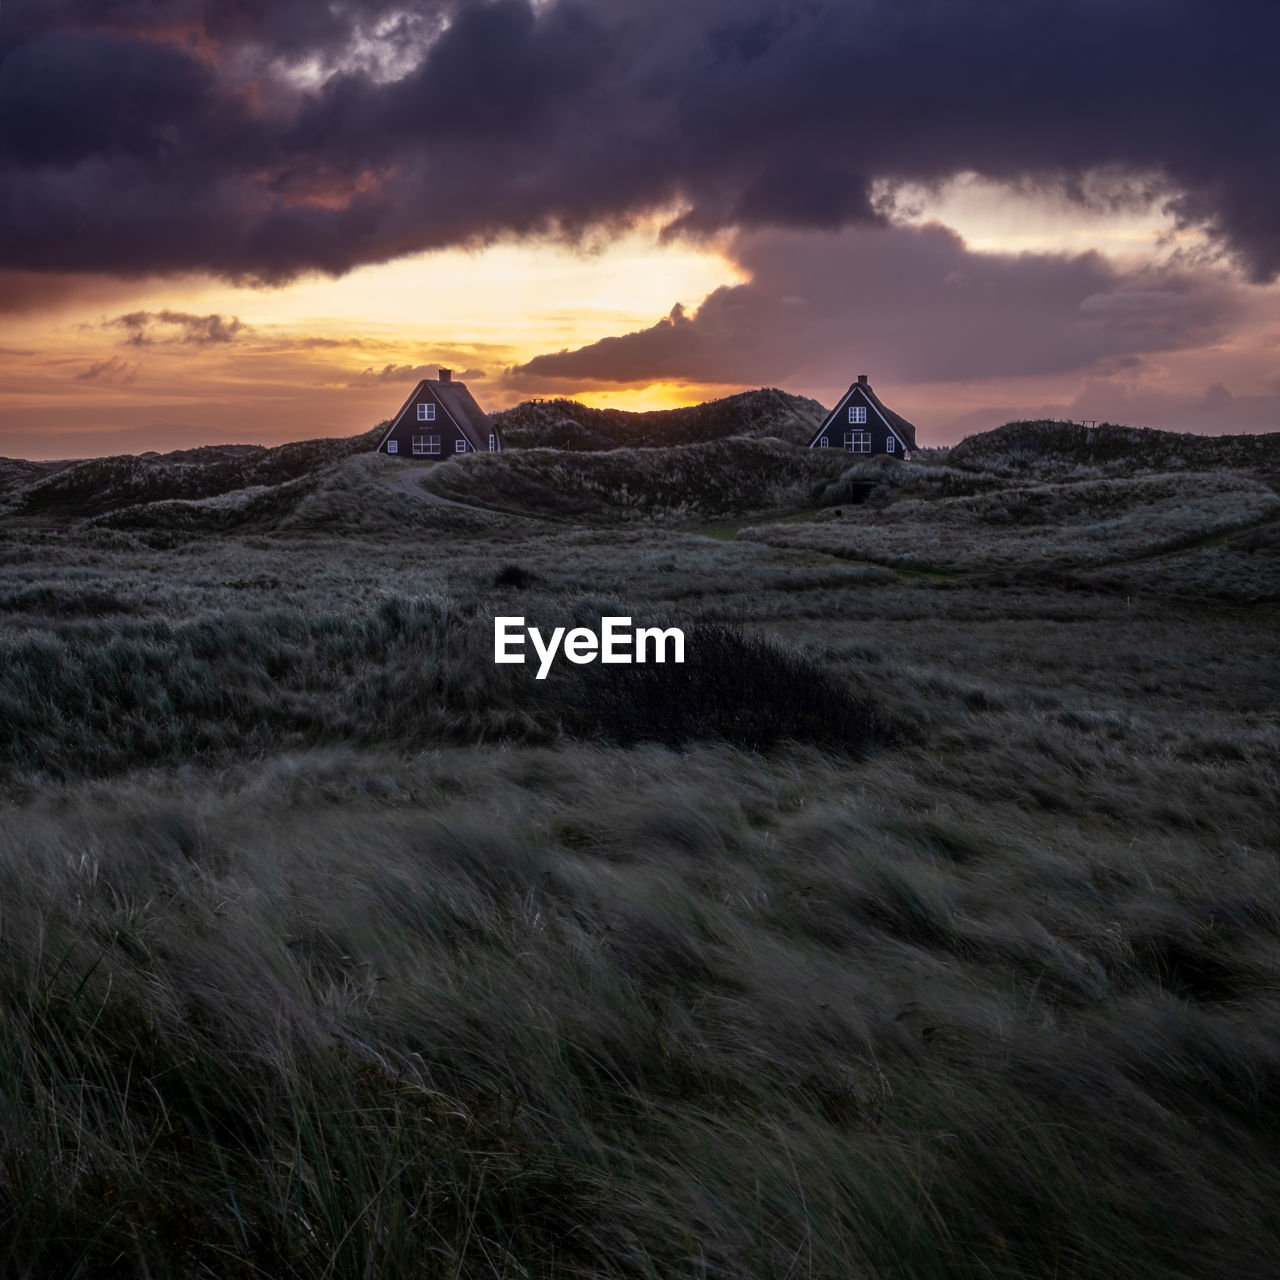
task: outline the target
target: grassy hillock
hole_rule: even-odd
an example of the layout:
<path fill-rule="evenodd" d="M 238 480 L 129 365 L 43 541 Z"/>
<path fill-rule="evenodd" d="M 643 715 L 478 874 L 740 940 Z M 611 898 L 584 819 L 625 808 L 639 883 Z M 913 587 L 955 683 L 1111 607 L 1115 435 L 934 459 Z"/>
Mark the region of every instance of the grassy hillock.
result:
<path fill-rule="evenodd" d="M 1008 480 L 986 470 L 955 468 L 940 460 L 923 463 L 915 459 L 909 464 L 891 456 L 877 456 L 851 463 L 833 480 L 815 491 L 815 502 L 821 506 L 888 502 L 908 497 L 927 498 L 945 498 L 972 495 L 1008 487 Z M 850 455 L 841 453 L 837 455 L 848 462 Z"/>
<path fill-rule="evenodd" d="M 40 480 L 71 464 L 62 463 L 34 462 L 20 459 L 0 458 L 0 511 L 12 502 L 13 497 Z"/>
<path fill-rule="evenodd" d="M 1280 499 L 1264 482 L 1229 472 L 1157 474 L 1123 479 L 1078 480 L 1072 483 L 1004 484 L 975 493 L 949 497 L 921 497 L 907 491 L 886 493 L 889 500 L 823 512 L 815 521 L 763 525 L 740 531 L 739 537 L 883 564 L 919 569 L 980 570 L 1030 566 L 1091 567 L 1170 551 L 1277 517 Z"/>
<path fill-rule="evenodd" d="M 254 615 L 232 613 L 174 624 L 152 618 L 95 619 L 131 611 L 126 603 L 110 596 L 79 602 L 80 625 L 51 634 L 20 633 L 0 643 L 0 711 L 7 729 L 0 746 L 0 787 L 22 775 L 101 775 L 145 765 L 343 742 L 424 745 L 463 741 L 551 742 L 566 734 L 624 743 L 659 741 L 677 746 L 709 737 L 758 749 L 785 740 L 814 741 L 857 754 L 892 735 L 889 719 L 806 656 L 720 625 L 692 629 L 686 663 L 637 665 L 622 671 L 565 672 L 564 663 L 549 679 L 533 682 L 526 667 L 484 662 L 492 643 L 492 621 L 447 600 L 387 597 L 366 614 L 307 613 L 285 609 Z M 555 623 L 598 623 L 600 612 L 629 613 L 619 602 L 577 599 L 554 609 L 549 601 L 533 602 L 533 623 L 555 612 Z M 70 594 L 46 591 L 11 597 L 9 608 L 68 616 Z"/>
<path fill-rule="evenodd" d="M 679 522 L 800 505 L 810 502 L 815 487 L 834 480 L 847 465 L 847 459 L 770 439 L 733 438 L 701 444 L 665 447 L 616 449 L 595 454 L 549 449 L 515 450 L 497 455 L 472 455 L 440 464 L 423 475 L 428 490 L 458 500 L 571 519 L 652 520 Z"/>
<path fill-rule="evenodd" d="M 1150 471 L 1238 469 L 1242 468 L 1280 470 L 1280 433 L 1213 436 L 1104 424 L 1091 428 L 1071 423 L 1048 421 L 1019 421 L 968 437 L 950 449 L 946 462 L 954 467 L 1009 476 L 1093 469 L 1110 473 Z"/>
<path fill-rule="evenodd" d="M 657 447 L 713 441 L 731 436 L 778 439 L 806 445 L 827 412 L 819 403 L 772 387 L 742 393 L 698 405 L 658 411 L 630 412 L 614 409 L 595 409 L 567 399 L 527 402 L 494 416 L 508 445 L 514 448 L 552 448 L 579 451 L 598 451 L 624 447 Z"/>
<path fill-rule="evenodd" d="M 404 482 L 415 479 L 401 461 L 365 451 L 291 481 L 233 489 L 207 498 L 156 500 L 124 506 L 86 520 L 81 527 L 86 531 L 121 531 L 142 537 L 151 547 L 166 547 L 208 534 L 295 534 L 323 532 L 331 536 L 394 538 L 419 536 L 426 529 L 491 533 L 498 521 L 483 511 L 425 500 Z"/>
<path fill-rule="evenodd" d="M 295 442 L 271 448 L 255 446 L 217 446 L 168 454 L 122 455 L 65 464 L 52 474 L 28 483 L 15 497 L 9 514 L 24 517 L 78 519 L 99 515 L 129 506 L 183 499 L 204 499 L 255 487 L 272 486 L 309 477 L 346 458 L 375 447 L 377 428 L 356 437 Z"/>
<path fill-rule="evenodd" d="M 0 527 L 0 1276 L 405 1280 L 923 1277 L 929 1280 L 1265 1280 L 1280 1255 L 1280 873 L 1276 633 L 1280 550 L 1274 494 L 1245 471 L 1027 475 L 820 457 L 773 440 L 599 452 L 520 451 L 432 465 L 356 455 L 282 482 Z M 493 616 L 595 628 L 604 613 L 686 629 L 686 665 L 532 667 L 493 664 Z M 673 526 L 674 516 L 762 500 L 819 488 L 841 504 L 724 540 Z M 464 502 L 509 501 L 514 513 L 453 506 L 416 491 L 422 477 L 448 479 Z M 857 480 L 873 489 L 857 507 L 838 496 Z"/>
<path fill-rule="evenodd" d="M 843 455 L 820 454 L 772 439 L 728 439 L 697 445 L 619 449 L 595 453 L 548 449 L 514 450 L 498 455 L 470 455 L 425 466 L 372 453 L 369 436 L 350 440 L 305 442 L 228 459 L 110 458 L 75 464 L 52 476 L 41 476 L 17 493 L 9 516 L 17 520 L 82 522 L 85 528 L 180 537 L 204 534 L 326 531 L 332 534 L 393 537 L 428 528 L 491 531 L 496 523 L 484 508 L 528 519 L 657 520 L 669 523 L 779 510 L 809 503 L 818 487 L 832 483 L 848 463 Z"/>
<path fill-rule="evenodd" d="M 779 443 L 779 438 L 805 443 L 824 411 L 815 402 L 764 389 L 690 408 L 641 414 L 591 409 L 568 401 L 532 402 L 499 416 L 513 450 L 501 456 L 446 460 L 429 470 L 429 489 L 461 503 L 497 507 L 529 516 L 679 519 L 762 511 L 809 501 L 813 484 L 834 480 L 839 465 Z M 270 449 L 257 446 L 209 446 L 165 454 L 123 455 L 48 466 L 20 461 L 0 466 L 0 498 L 8 497 L 7 516 L 18 521 L 86 521 L 93 527 L 160 536 L 312 530 L 388 536 L 419 528 L 488 528 L 481 515 L 417 501 L 396 482 L 412 474 L 401 460 L 371 459 L 381 427 L 359 437 L 290 443 Z M 560 442 L 555 449 L 519 447 L 549 440 Z M 618 455 L 584 462 L 585 453 Z"/>
<path fill-rule="evenodd" d="M 161 453 L 157 451 L 146 451 L 139 455 L 143 459 L 163 461 L 172 464 L 182 463 L 207 466 L 225 462 L 233 462 L 251 458 L 258 458 L 270 451 L 266 446 L 246 444 L 223 444 L 219 445 L 207 445 Z"/>
<path fill-rule="evenodd" d="M 121 530 L 152 534 L 197 535 L 201 534 L 265 532 L 276 529 L 321 482 L 320 476 L 305 476 L 299 479 L 276 484 L 239 487 L 204 498 L 152 500 L 119 507 L 86 521 L 86 528 Z"/>

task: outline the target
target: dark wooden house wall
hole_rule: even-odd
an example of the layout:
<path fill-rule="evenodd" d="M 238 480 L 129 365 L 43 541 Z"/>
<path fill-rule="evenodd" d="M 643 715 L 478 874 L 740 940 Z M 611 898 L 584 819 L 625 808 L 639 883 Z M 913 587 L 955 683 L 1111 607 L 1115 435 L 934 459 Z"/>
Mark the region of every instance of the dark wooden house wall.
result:
<path fill-rule="evenodd" d="M 897 439 L 876 408 L 859 388 L 855 386 L 836 408 L 813 441 L 812 447 L 822 448 L 823 437 L 828 441 L 826 448 L 848 450 L 845 437 L 850 433 L 866 433 L 868 447 L 851 451 L 856 458 L 886 454 L 903 457 L 905 442 Z M 861 423 L 849 423 L 849 407 L 860 407 L 866 410 L 866 421 Z"/>
<path fill-rule="evenodd" d="M 443 460 L 476 450 L 445 404 L 428 383 L 416 391 L 378 447 L 378 451 L 405 458 Z M 434 405 L 434 418 L 429 420 L 419 419 L 418 404 Z M 489 450 L 489 435 L 477 429 L 480 452 Z"/>

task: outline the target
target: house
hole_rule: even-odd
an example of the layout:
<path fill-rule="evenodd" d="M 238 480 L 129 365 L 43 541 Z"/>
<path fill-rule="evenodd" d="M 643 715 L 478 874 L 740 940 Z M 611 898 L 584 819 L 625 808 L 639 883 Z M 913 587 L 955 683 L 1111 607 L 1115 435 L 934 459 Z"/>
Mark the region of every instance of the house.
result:
<path fill-rule="evenodd" d="M 884 406 L 870 386 L 866 374 L 860 374 L 821 425 L 810 443 L 810 448 L 839 448 L 857 455 L 887 455 L 906 459 L 916 447 L 914 426 L 900 415 Z"/>
<path fill-rule="evenodd" d="M 501 434 L 470 393 L 464 383 L 453 382 L 450 369 L 440 368 L 438 379 L 423 379 L 407 399 L 381 438 L 376 451 L 397 456 L 437 459 L 473 452 L 498 452 L 502 450 Z"/>

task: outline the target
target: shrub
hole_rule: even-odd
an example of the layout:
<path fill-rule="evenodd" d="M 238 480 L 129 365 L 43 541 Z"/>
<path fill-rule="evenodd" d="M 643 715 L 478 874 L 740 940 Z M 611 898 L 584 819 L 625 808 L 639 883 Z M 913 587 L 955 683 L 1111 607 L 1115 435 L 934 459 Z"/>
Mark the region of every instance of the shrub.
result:
<path fill-rule="evenodd" d="M 785 741 L 808 742 L 860 755 L 893 735 L 887 717 L 810 657 L 729 625 L 705 623 L 686 629 L 685 662 L 604 667 L 596 666 L 561 673 L 557 694 L 567 725 L 580 735 L 594 735 L 626 745 L 647 740 L 680 747 L 696 740 L 717 739 L 753 750 L 767 749 Z"/>
<path fill-rule="evenodd" d="M 537 579 L 537 575 L 515 564 L 506 564 L 494 575 L 493 586 L 500 588 L 508 588 L 525 589 L 532 585 Z"/>

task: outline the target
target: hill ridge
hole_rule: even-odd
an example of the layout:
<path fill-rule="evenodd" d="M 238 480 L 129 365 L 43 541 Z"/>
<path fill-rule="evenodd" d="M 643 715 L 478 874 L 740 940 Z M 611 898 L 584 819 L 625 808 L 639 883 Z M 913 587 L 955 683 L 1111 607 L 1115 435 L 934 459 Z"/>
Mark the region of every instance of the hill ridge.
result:
<path fill-rule="evenodd" d="M 1247 467 L 1280 468 L 1280 432 L 1239 434 L 1215 436 L 1147 427 L 1133 427 L 1105 422 L 1093 428 L 1074 423 L 1042 419 L 1014 421 L 964 438 L 947 452 L 947 464 L 967 470 L 982 470 L 1004 475 L 1029 475 L 1073 465 L 1114 470 L 1206 469 Z"/>
<path fill-rule="evenodd" d="M 753 438 L 775 437 L 794 444 L 806 444 L 828 411 L 819 402 L 771 386 L 742 392 L 694 405 L 644 411 L 591 407 L 573 399 L 530 400 L 492 415 L 510 446 L 517 448 L 545 447 L 592 452 L 623 448 L 649 448 L 702 443 L 738 435 Z"/>

